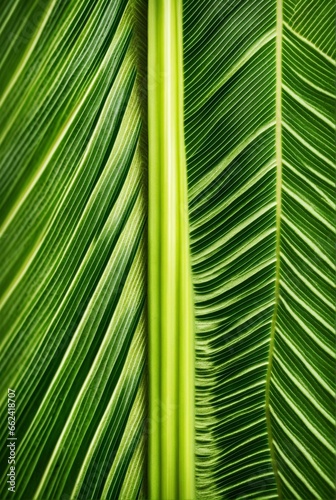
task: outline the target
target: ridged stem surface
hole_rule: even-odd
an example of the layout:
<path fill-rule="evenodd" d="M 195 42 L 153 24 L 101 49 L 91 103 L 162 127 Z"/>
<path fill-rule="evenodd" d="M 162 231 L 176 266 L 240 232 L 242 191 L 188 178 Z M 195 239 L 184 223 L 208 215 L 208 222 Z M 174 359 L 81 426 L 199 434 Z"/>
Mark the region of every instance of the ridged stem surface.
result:
<path fill-rule="evenodd" d="M 186 159 L 185 155 L 183 121 L 182 1 L 151 0 L 149 4 L 148 31 L 148 95 L 149 111 L 148 118 L 149 140 L 149 351 L 150 390 L 149 481 L 150 498 L 154 500 L 183 499 L 194 499 L 194 320 L 189 241 Z"/>

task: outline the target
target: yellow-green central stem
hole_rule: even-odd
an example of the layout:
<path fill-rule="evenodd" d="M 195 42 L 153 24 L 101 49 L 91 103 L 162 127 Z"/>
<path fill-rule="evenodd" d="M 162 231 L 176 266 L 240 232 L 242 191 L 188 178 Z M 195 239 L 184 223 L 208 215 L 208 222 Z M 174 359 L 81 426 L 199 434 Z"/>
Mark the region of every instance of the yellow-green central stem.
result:
<path fill-rule="evenodd" d="M 149 157 L 149 352 L 150 398 L 149 457 L 149 491 L 151 500 L 191 500 L 195 498 L 194 463 L 194 316 L 192 292 L 187 193 L 187 179 L 183 124 L 183 53 L 182 30 L 182 0 L 149 0 L 148 25 L 148 107 Z"/>

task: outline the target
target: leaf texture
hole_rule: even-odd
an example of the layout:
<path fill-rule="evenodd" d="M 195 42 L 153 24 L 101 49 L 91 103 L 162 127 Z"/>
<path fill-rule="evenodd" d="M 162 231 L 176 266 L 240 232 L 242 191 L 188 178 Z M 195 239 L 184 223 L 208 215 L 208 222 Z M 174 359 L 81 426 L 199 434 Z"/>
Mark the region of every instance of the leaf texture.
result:
<path fill-rule="evenodd" d="M 283 22 L 282 121 L 282 156 L 283 160 L 280 253 L 279 296 L 271 384 L 271 411 L 273 435 L 283 498 L 316 498 L 327 499 L 335 497 L 335 276 L 335 68 L 334 2 L 298 2 L 294 5 L 285 0 Z"/>
<path fill-rule="evenodd" d="M 141 123 L 145 93 L 141 87 L 139 41 L 133 26 L 145 24 L 145 15 L 139 15 L 137 2 L 121 0 L 53 2 L 12 2 L 1 14 L 1 37 L 6 41 L 1 46 L 1 121 L 0 125 L 1 217 L 1 412 L 6 408 L 7 388 L 17 389 L 16 428 L 19 452 L 16 488 L 18 498 L 138 498 L 143 478 L 144 368 L 145 330 L 145 266 L 144 247 L 145 205 L 143 166 L 146 159 Z M 6 484 L 2 483 L 1 498 L 7 498 Z M 5 442 L 8 430 L 2 427 L 1 440 Z M 6 448 L 0 462 L 7 462 Z"/>
<path fill-rule="evenodd" d="M 159 326 L 151 337 L 150 375 L 156 420 L 152 420 L 151 466 L 157 476 L 150 498 L 156 500 L 194 490 L 191 438 L 193 353 L 180 332 L 188 331 L 195 312 L 196 368 L 196 495 L 201 499 L 328 499 L 335 498 L 335 180 L 335 6 L 333 0 L 176 0 L 153 0 L 153 33 L 161 22 L 148 79 L 154 119 L 149 138 L 158 160 L 149 195 L 159 225 L 149 230 L 156 273 L 148 310 Z M 17 498 L 22 499 L 144 499 L 143 477 L 147 460 L 144 429 L 147 383 L 145 363 L 147 329 L 146 316 L 146 134 L 143 110 L 146 100 L 146 47 L 147 3 L 143 0 L 36 0 L 7 2 L 0 13 L 0 215 L 1 241 L 0 288 L 0 413 L 6 421 L 7 387 L 17 391 Z M 190 303 L 188 240 L 190 240 L 194 311 Z M 186 215 L 184 145 L 188 178 L 189 223 Z M 0 448 L 1 470 L 7 470 L 8 448 Z M 183 79 L 180 46 L 182 6 L 183 10 Z M 0 483 L 0 498 L 10 498 L 6 483 Z M 0 443 L 6 442 L 8 429 L 0 428 Z"/>
<path fill-rule="evenodd" d="M 185 125 L 189 189 L 190 224 L 196 320 L 196 408 L 197 482 L 199 498 L 333 498 L 335 494 L 334 470 L 335 466 L 334 323 L 334 263 L 335 117 L 334 6 L 332 2 L 276 2 L 272 0 L 237 2 L 186 1 L 184 7 Z"/>
<path fill-rule="evenodd" d="M 201 0 L 197 2 L 185 2 L 184 20 L 185 96 L 185 127 L 189 184 L 191 242 L 196 315 L 196 386 L 197 476 L 200 498 L 271 498 L 277 495 L 269 448 L 265 410 L 265 395 L 271 325 L 274 308 L 275 269 L 276 169 L 275 144 L 275 33 L 276 13 L 274 1 L 216 2 L 213 9 L 208 2 Z"/>

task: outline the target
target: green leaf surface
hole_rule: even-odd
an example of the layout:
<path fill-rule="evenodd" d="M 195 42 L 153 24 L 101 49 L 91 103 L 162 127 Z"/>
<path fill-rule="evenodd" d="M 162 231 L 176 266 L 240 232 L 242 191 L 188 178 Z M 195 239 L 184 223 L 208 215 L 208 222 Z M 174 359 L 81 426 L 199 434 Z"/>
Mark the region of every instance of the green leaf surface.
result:
<path fill-rule="evenodd" d="M 277 494 L 269 447 L 265 407 L 266 378 L 270 345 L 270 334 L 275 301 L 276 177 L 275 122 L 276 70 L 275 43 L 276 10 L 274 1 L 218 2 L 212 10 L 209 3 L 201 0 L 197 2 L 185 2 L 184 22 L 185 94 L 185 125 L 189 187 L 191 241 L 196 318 L 196 379 L 197 479 L 201 498 L 271 498 Z"/>
<path fill-rule="evenodd" d="M 283 498 L 316 498 L 327 499 L 335 497 L 335 291 L 335 78 L 336 73 L 334 24 L 336 7 L 331 1 L 313 2 L 304 1 L 292 6 L 289 2 L 284 4 L 282 33 L 282 182 L 279 293 L 271 382 L 270 408 L 273 439 Z"/>
<path fill-rule="evenodd" d="M 2 12 L 1 35 L 6 42 L 1 45 L 1 90 L 0 157 L 1 187 L 1 412 L 5 411 L 8 386 L 17 390 L 16 432 L 19 454 L 16 467 L 16 494 L 18 498 L 117 498 L 137 498 L 143 481 L 143 457 L 145 308 L 145 269 L 144 242 L 145 212 L 143 139 L 141 135 L 141 115 L 144 95 L 139 72 L 139 41 L 134 30 L 135 18 L 140 27 L 145 17 L 138 14 L 138 4 L 122 0 L 90 2 L 77 1 L 16 2 Z M 7 449 L 2 447 L 2 470 L 7 470 Z M 8 497 L 7 484 L 1 482 L 1 498 Z M 3 425 L 0 439 L 5 442 L 8 432 Z"/>
<path fill-rule="evenodd" d="M 13 0 L 3 4 L 0 13 L 0 216 L 1 239 L 0 288 L 0 415 L 7 422 L 7 388 L 16 389 L 16 494 L 19 500 L 139 499 L 148 496 L 144 476 L 148 474 L 150 500 L 241 499 L 330 500 L 335 497 L 335 74 L 335 4 L 330 0 L 104 0 Z M 8 473 L 7 427 L 0 426 L 0 469 Z M 4 480 L 0 485 L 0 499 L 12 496 Z M 148 428 L 145 432 L 147 398 L 149 402 Z M 148 357 L 149 377 L 144 369 Z"/>
<path fill-rule="evenodd" d="M 239 2 L 186 1 L 184 5 L 185 131 L 189 188 L 190 227 L 196 322 L 196 477 L 199 498 L 333 498 L 335 494 L 335 414 L 334 293 L 335 91 L 334 30 L 335 9 L 333 2 L 299 2 L 258 0 Z"/>

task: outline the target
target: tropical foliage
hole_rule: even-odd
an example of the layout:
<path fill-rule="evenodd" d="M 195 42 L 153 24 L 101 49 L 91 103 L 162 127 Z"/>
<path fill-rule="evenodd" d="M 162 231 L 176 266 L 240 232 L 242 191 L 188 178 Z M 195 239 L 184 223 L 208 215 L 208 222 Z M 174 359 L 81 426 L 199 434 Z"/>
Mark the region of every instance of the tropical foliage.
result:
<path fill-rule="evenodd" d="M 189 181 L 190 221 L 197 332 L 197 465 L 199 488 L 205 498 L 333 498 L 335 494 L 334 476 L 335 460 L 334 375 L 335 369 L 333 284 L 334 208 L 335 166 L 334 79 L 335 75 L 333 22 L 335 9 L 332 3 L 299 2 L 295 5 L 271 1 L 237 2 L 217 2 L 217 9 L 212 10 L 207 2 L 185 2 L 185 125 Z M 320 16 L 313 15 L 318 8 Z"/>
<path fill-rule="evenodd" d="M 0 276 L 0 413 L 7 422 L 7 388 L 16 390 L 16 496 L 22 500 L 113 499 L 189 500 L 193 499 L 335 499 L 335 170 L 335 6 L 333 0 L 96 0 L 12 0 L 2 5 L 0 16 L 0 178 L 1 269 Z M 8 471 L 7 427 L 0 427 L 1 498 L 11 498 L 5 478 Z"/>
<path fill-rule="evenodd" d="M 1 326 L 1 409 L 6 409 L 7 387 L 17 390 L 16 428 L 19 454 L 16 470 L 16 495 L 21 498 L 61 498 L 136 497 L 142 484 L 144 392 L 145 265 L 144 254 L 145 201 L 140 134 L 141 128 L 139 89 L 136 73 L 137 50 L 133 28 L 136 13 L 130 1 L 91 2 L 16 2 L 8 5 L 2 16 L 3 37 L 8 44 L 1 43 L 3 74 L 11 77 L 3 85 L 1 119 L 1 189 L 2 241 L 1 279 L 2 299 Z M 7 470 L 7 447 L 1 446 L 2 471 Z M 1 499 L 11 494 L 2 480 Z M 2 425 L 1 438 L 5 444 L 8 430 Z M 32 29 L 35 36 L 24 37 Z"/>

